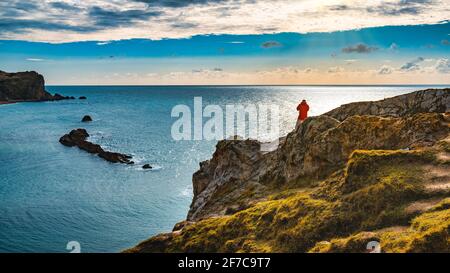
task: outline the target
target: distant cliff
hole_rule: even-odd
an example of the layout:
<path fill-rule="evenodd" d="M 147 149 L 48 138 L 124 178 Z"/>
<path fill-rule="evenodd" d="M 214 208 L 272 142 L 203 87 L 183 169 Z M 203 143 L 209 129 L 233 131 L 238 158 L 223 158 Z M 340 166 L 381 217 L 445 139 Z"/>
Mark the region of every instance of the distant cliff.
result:
<path fill-rule="evenodd" d="M 0 102 L 10 102 L 33 101 L 42 101 L 55 100 L 70 99 L 73 97 L 65 97 L 58 94 L 52 95 L 45 90 L 45 86 L 44 77 L 36 72 L 32 71 L 28 72 L 8 73 L 6 72 L 0 71 Z"/>
<path fill-rule="evenodd" d="M 280 140 L 280 146 L 274 151 L 265 154 L 260 151 L 260 142 L 253 140 L 220 141 L 211 159 L 200 164 L 200 170 L 193 175 L 194 197 L 186 220 L 176 225 L 173 232 L 155 236 L 133 248 L 128 252 L 327 252 L 365 252 L 368 241 L 379 240 L 384 252 L 450 252 L 450 116 L 447 112 L 450 108 L 450 89 L 420 91 L 375 102 L 363 102 L 344 105 L 321 116 L 308 118 L 299 128 Z"/>

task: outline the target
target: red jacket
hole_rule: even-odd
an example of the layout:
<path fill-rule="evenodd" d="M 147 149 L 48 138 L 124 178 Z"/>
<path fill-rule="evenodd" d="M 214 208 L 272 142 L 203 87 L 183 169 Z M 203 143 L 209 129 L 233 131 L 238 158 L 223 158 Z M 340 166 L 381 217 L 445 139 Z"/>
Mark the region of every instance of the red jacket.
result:
<path fill-rule="evenodd" d="M 304 120 L 306 119 L 308 115 L 307 114 L 309 110 L 309 105 L 305 102 L 301 102 L 297 107 L 297 111 L 299 111 L 299 114 L 298 119 L 303 121 Z"/>

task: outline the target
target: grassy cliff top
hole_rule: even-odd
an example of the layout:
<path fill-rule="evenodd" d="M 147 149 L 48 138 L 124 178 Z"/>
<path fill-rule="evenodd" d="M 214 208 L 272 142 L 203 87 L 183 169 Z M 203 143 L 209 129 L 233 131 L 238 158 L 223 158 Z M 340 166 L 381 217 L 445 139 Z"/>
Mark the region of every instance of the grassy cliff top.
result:
<path fill-rule="evenodd" d="M 153 237 L 126 251 L 129 252 L 365 252 L 367 243 L 374 240 L 380 241 L 382 250 L 386 252 L 450 252 L 449 230 L 450 224 L 450 178 L 448 154 L 443 141 L 434 147 L 418 150 L 357 150 L 352 153 L 345 167 L 324 180 L 316 187 L 285 191 L 271 196 L 265 201 L 257 203 L 249 208 L 229 216 L 213 217 L 185 226 L 182 230 Z"/>

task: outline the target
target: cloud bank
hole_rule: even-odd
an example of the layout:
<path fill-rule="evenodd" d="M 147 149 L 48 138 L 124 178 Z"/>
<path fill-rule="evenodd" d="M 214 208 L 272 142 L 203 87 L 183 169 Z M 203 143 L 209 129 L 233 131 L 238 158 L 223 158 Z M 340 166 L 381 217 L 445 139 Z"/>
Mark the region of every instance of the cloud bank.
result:
<path fill-rule="evenodd" d="M 402 65 L 400 69 L 404 71 L 412 71 L 419 70 L 420 68 L 420 63 L 424 61 L 424 59 L 423 57 L 419 57 L 415 59 Z"/>
<path fill-rule="evenodd" d="M 279 42 L 275 41 L 268 41 L 261 44 L 262 49 L 263 48 L 269 48 L 280 47 L 283 45 Z"/>
<path fill-rule="evenodd" d="M 2 0 L 0 4 L 0 39 L 8 39 L 53 42 L 65 42 L 90 40 L 101 41 L 140 38 L 158 39 L 169 38 L 186 38 L 194 35 L 215 34 L 256 34 L 280 32 L 295 32 L 300 33 L 337 31 L 389 25 L 402 25 L 435 24 L 449 19 L 450 7 L 447 0 L 381 0 L 365 1 L 359 0 L 349 1 L 281 0 L 277 1 L 261 0 L 102 0 L 83 1 L 75 0 L 31 0 L 26 2 L 18 0 Z"/>
<path fill-rule="evenodd" d="M 377 50 L 379 48 L 371 46 L 370 46 L 363 44 L 359 44 L 354 46 L 349 46 L 342 49 L 342 52 L 347 53 L 369 53 Z"/>

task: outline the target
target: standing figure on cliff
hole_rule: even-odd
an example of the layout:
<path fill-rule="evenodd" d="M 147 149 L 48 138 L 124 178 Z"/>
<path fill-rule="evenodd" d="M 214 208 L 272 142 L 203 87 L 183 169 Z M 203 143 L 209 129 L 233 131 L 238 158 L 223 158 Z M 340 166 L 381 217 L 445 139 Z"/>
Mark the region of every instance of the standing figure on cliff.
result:
<path fill-rule="evenodd" d="M 302 100 L 302 102 L 297 106 L 297 110 L 299 113 L 299 114 L 296 125 L 296 129 L 298 128 L 303 121 L 307 119 L 308 116 L 309 106 L 306 101 L 307 100 Z"/>

